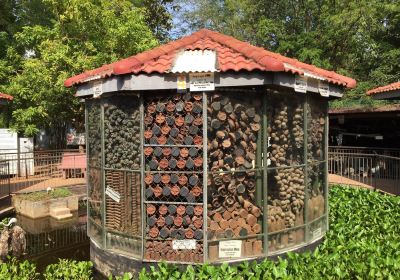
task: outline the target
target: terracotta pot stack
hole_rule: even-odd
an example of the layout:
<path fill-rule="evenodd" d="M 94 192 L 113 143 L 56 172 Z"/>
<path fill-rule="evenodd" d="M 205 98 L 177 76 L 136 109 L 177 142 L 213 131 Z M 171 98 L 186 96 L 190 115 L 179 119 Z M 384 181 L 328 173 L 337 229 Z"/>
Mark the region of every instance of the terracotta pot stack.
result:
<path fill-rule="evenodd" d="M 201 93 L 186 93 L 173 96 L 163 96 L 153 97 L 145 100 L 144 113 L 144 122 L 145 128 L 144 133 L 145 145 L 143 150 L 145 157 L 145 196 L 147 216 L 146 223 L 146 239 L 145 254 L 146 258 L 157 260 L 161 257 L 166 260 L 177 261 L 189 261 L 198 262 L 202 261 L 203 251 L 203 175 L 203 98 Z M 195 240 L 197 249 L 173 250 L 171 241 L 184 239 Z"/>

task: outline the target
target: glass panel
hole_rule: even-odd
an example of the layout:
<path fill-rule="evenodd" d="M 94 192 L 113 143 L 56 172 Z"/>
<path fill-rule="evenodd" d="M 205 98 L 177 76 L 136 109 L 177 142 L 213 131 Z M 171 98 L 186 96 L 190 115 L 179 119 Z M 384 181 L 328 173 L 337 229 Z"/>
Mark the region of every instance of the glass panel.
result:
<path fill-rule="evenodd" d="M 106 190 L 106 218 L 107 240 L 107 247 L 113 249 L 127 252 L 127 253 L 139 256 L 141 253 L 141 207 L 140 191 L 141 181 L 139 172 L 105 170 Z"/>
<path fill-rule="evenodd" d="M 292 247 L 305 242 L 305 226 L 301 226 L 303 227 L 297 227 L 293 229 L 287 230 L 282 231 L 277 233 L 269 234 L 268 239 L 268 254 L 270 255 L 276 253 L 276 251 L 284 250 L 288 248 Z"/>
<path fill-rule="evenodd" d="M 105 186 L 106 190 L 105 194 L 106 210 L 105 225 L 107 230 L 106 239 L 106 244 L 107 248 L 137 256 L 141 256 L 141 180 L 139 171 L 129 171 L 140 169 L 140 121 L 139 100 L 137 96 L 115 96 L 105 101 L 104 106 L 104 135 L 105 175 Z"/>
<path fill-rule="evenodd" d="M 93 239 L 101 246 L 103 246 L 103 194 L 104 196 L 101 169 L 101 113 L 101 108 L 99 100 L 86 100 L 87 118 L 87 132 L 88 140 L 87 138 L 88 160 L 88 199 L 89 197 L 88 206 L 89 215 L 88 224 L 88 235 Z"/>
<path fill-rule="evenodd" d="M 326 125 L 325 126 L 327 112 L 328 108 L 328 103 L 327 98 L 314 94 L 308 95 L 307 108 L 307 125 L 308 137 L 307 141 L 308 159 L 312 161 L 321 161 L 325 159 L 325 142 L 324 138 Z"/>
<path fill-rule="evenodd" d="M 322 237 L 326 231 L 327 222 L 326 221 L 326 216 L 323 216 L 321 217 L 308 225 L 309 229 L 309 241 L 312 241 L 318 239 Z"/>
<path fill-rule="evenodd" d="M 140 143 L 140 121 L 139 98 L 135 96 L 121 96 L 110 98 L 104 105 L 104 122 L 105 168 L 120 169 L 138 170 L 140 165 L 140 154 L 141 150 Z"/>
<path fill-rule="evenodd" d="M 325 205 L 325 188 L 326 180 L 325 163 L 317 163 L 308 166 L 308 182 L 307 186 L 308 192 L 308 198 L 307 209 L 308 221 L 311 222 L 316 219 L 322 216 L 326 212 Z"/>
<path fill-rule="evenodd" d="M 261 167 L 262 140 L 261 133 L 262 96 L 259 94 L 237 93 L 217 93 L 208 95 L 208 162 L 209 174 L 207 190 L 208 200 L 208 215 L 207 234 L 209 245 L 208 252 L 210 261 L 258 256 L 263 254 L 262 227 L 262 171 L 256 169 Z"/>
<path fill-rule="evenodd" d="M 280 250 L 282 246 L 286 247 L 302 243 L 305 239 L 297 236 L 297 231 L 285 231 L 286 229 L 298 227 L 304 225 L 304 199 L 305 195 L 304 176 L 305 167 L 287 167 L 289 168 L 272 169 L 268 171 L 268 181 L 267 185 L 268 197 L 267 204 L 268 202 L 268 225 L 269 243 L 270 251 L 276 250 Z M 281 236 L 283 236 L 285 242 L 281 244 Z M 280 234 L 272 234 L 276 233 L 284 231 Z M 289 241 L 291 242 L 286 242 L 287 237 Z M 274 242 L 270 241 L 275 238 Z M 295 232 L 296 237 L 293 237 Z M 285 236 L 289 234 L 291 236 Z"/>
<path fill-rule="evenodd" d="M 268 167 L 275 167 L 299 165 L 304 163 L 304 118 L 303 109 L 304 95 L 296 93 L 279 93 L 277 94 L 267 94 L 267 101 L 268 113 L 267 117 L 268 125 L 267 129 L 269 142 L 268 145 Z"/>
<path fill-rule="evenodd" d="M 180 262 L 203 262 L 203 242 L 204 238 L 203 217 L 203 139 L 204 135 L 203 128 L 203 98 L 202 93 L 186 93 L 173 95 L 147 95 L 144 104 L 144 133 L 145 145 L 144 149 L 145 161 L 145 177 L 146 239 L 144 256 L 145 260 L 162 260 Z"/>

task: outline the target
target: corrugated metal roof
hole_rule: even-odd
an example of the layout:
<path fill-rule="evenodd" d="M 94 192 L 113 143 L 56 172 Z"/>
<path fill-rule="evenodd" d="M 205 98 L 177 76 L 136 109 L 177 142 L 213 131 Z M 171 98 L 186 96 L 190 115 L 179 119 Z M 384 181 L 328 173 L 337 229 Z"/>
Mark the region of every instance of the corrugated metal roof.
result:
<path fill-rule="evenodd" d="M 215 51 L 211 50 L 185 50 L 185 51 L 178 53 L 171 69 L 170 72 L 175 73 L 203 72 L 214 72 L 218 71 L 216 67 L 217 65 L 217 56 Z"/>

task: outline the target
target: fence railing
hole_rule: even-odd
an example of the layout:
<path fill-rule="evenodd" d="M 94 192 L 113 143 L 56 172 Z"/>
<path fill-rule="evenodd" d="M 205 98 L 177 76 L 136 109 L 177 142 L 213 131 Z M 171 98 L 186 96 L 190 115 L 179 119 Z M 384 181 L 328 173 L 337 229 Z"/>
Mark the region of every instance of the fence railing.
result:
<path fill-rule="evenodd" d="M 66 183 L 67 179 L 83 179 L 86 175 L 86 156 L 83 151 L 75 150 L 58 150 L 56 151 L 44 151 L 21 153 L 0 153 L 0 194 L 7 193 L 13 193 L 34 185 L 40 189 L 44 189 Z"/>
<path fill-rule="evenodd" d="M 400 149 L 392 148 L 372 147 L 365 147 L 345 146 L 329 146 L 328 150 L 330 151 L 328 152 L 339 153 L 348 153 L 369 154 L 377 154 L 396 157 L 400 157 Z"/>
<path fill-rule="evenodd" d="M 397 157 L 374 153 L 361 153 L 344 151 L 337 149 L 333 152 L 330 148 L 328 163 L 328 173 L 337 175 L 365 184 L 371 186 L 375 189 L 381 190 L 393 194 L 400 195 L 400 157 Z"/>

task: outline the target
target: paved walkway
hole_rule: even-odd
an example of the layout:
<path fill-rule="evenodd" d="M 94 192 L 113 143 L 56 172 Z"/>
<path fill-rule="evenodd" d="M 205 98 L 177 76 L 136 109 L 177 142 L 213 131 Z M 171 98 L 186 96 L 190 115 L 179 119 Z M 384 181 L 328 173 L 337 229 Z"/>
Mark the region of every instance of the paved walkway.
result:
<path fill-rule="evenodd" d="M 372 186 L 356 181 L 345 177 L 333 174 L 328 174 L 328 180 L 329 184 L 338 184 L 349 185 L 357 187 L 365 188 L 373 190 L 372 189 L 374 188 Z"/>

